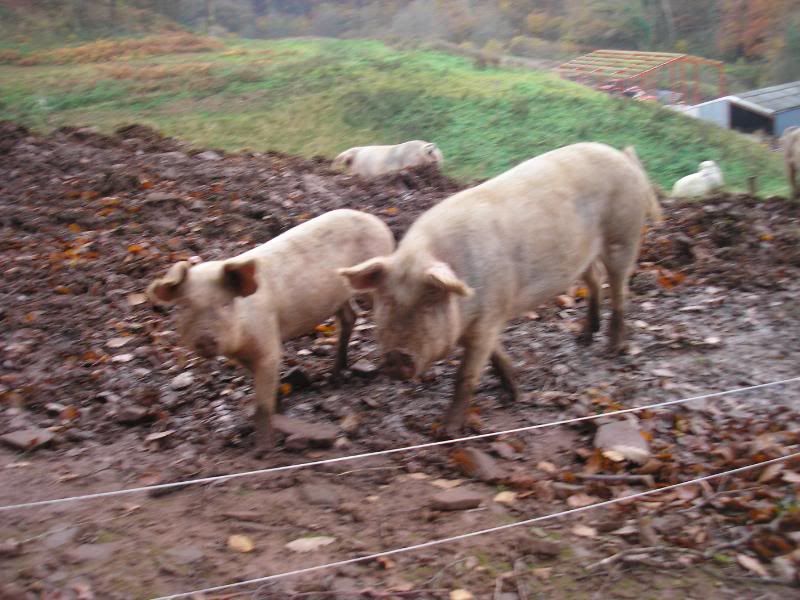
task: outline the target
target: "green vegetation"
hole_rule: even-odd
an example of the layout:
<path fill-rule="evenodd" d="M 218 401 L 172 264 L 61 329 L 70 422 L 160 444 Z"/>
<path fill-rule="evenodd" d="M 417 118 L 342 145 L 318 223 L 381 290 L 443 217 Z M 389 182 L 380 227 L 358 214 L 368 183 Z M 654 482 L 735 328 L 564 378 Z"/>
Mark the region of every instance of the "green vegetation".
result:
<path fill-rule="evenodd" d="M 649 104 L 615 99 L 542 72 L 502 69 L 477 69 L 469 59 L 436 52 L 396 51 L 378 42 L 309 39 L 275 41 L 230 41 L 222 49 L 156 55 L 140 43 L 133 54 L 112 53 L 111 62 L 93 63 L 97 49 L 87 44 L 85 53 L 72 49 L 69 64 L 48 64 L 47 55 L 39 53 L 32 66 L 17 58 L 0 68 L 0 116 L 43 130 L 67 124 L 90 124 L 107 132 L 124 123 L 141 122 L 200 145 L 228 149 L 278 150 L 294 154 L 331 156 L 353 145 L 394 143 L 418 137 L 437 142 L 445 154 L 447 172 L 462 179 L 490 177 L 527 158 L 570 143 L 592 139 L 620 147 L 633 143 L 655 182 L 667 188 L 679 177 L 694 171 L 701 160 L 718 160 L 732 188 L 744 188 L 748 175 L 757 175 L 763 193 L 784 193 L 786 187 L 778 157 L 744 137 Z"/>

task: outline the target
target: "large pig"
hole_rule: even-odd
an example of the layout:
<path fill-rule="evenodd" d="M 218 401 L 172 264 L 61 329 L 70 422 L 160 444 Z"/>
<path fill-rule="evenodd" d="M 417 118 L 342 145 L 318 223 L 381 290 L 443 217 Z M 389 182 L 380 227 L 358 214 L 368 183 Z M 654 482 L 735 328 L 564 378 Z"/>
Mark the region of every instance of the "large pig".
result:
<path fill-rule="evenodd" d="M 436 144 L 418 140 L 414 140 L 395 145 L 353 147 L 343 152 L 336 157 L 331 165 L 335 168 L 345 168 L 348 172 L 365 177 L 374 177 L 412 167 L 430 164 L 441 164 L 443 156 Z"/>
<path fill-rule="evenodd" d="M 594 266 L 602 262 L 608 274 L 613 309 L 610 325 L 610 350 L 619 351 L 624 339 L 623 313 L 627 281 L 635 265 L 645 217 L 658 218 L 660 211 L 654 192 L 632 148 L 622 152 L 599 143 L 580 143 L 549 152 L 526 162 L 478 186 L 453 195 L 417 218 L 392 256 L 375 258 L 339 271 L 356 291 L 374 291 L 376 332 L 388 374 L 401 379 L 412 378 L 460 344 L 464 352 L 457 374 L 455 393 L 445 419 L 446 433 L 455 434 L 464 426 L 468 406 L 487 359 L 515 398 L 518 393 L 510 360 L 499 343 L 499 335 L 508 320 L 541 304 L 583 276 L 590 292 L 588 318 L 581 339 L 588 344 L 600 325 L 600 284 Z"/>
<path fill-rule="evenodd" d="M 797 180 L 800 175 L 800 127 L 789 127 L 784 133 L 781 139 L 783 150 L 787 176 L 789 181 L 791 198 L 800 198 L 800 181 Z"/>
<path fill-rule="evenodd" d="M 335 377 L 347 364 L 347 347 L 355 317 L 349 303 L 352 293 L 336 269 L 353 265 L 372 257 L 390 254 L 394 248 L 394 238 L 388 227 L 377 217 L 353 210 L 342 209 L 329 212 L 295 227 L 268 242 L 230 259 L 205 262 L 193 265 L 186 261 L 175 263 L 163 277 L 152 282 L 147 291 L 152 300 L 163 303 L 177 303 L 182 309 L 178 321 L 178 328 L 184 343 L 206 358 L 221 355 L 235 359 L 254 374 L 256 401 L 256 442 L 260 449 L 274 445 L 272 419 L 275 410 L 283 341 L 311 332 L 316 325 L 335 314 L 338 322 L 339 344 L 333 371 Z"/>

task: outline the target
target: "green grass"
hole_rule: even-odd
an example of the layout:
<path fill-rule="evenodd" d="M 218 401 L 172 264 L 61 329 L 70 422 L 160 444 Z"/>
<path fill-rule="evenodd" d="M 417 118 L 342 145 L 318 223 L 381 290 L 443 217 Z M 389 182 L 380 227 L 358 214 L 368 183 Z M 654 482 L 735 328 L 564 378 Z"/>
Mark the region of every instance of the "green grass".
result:
<path fill-rule="evenodd" d="M 615 99 L 545 73 L 504 69 L 477 70 L 468 59 L 437 52 L 395 50 L 373 41 L 307 40 L 255 41 L 235 40 L 222 51 L 168 55 L 95 64 L 28 66 L 0 66 L 0 116 L 42 130 L 66 124 L 92 124 L 107 132 L 124 123 L 141 122 L 200 145 L 227 149 L 277 150 L 304 155 L 333 155 L 353 145 L 395 143 L 415 138 L 437 141 L 445 155 L 447 173 L 468 180 L 496 175 L 523 160 L 559 146 L 586 140 L 606 142 L 619 148 L 633 143 L 655 182 L 668 189 L 677 178 L 695 171 L 702 159 L 719 162 L 731 189 L 744 189 L 748 175 L 758 175 L 759 189 L 766 194 L 787 192 L 779 157 L 741 136 L 652 105 Z M 166 77 L 153 76 L 160 67 L 169 71 Z M 211 66 L 199 74 L 202 64 Z"/>

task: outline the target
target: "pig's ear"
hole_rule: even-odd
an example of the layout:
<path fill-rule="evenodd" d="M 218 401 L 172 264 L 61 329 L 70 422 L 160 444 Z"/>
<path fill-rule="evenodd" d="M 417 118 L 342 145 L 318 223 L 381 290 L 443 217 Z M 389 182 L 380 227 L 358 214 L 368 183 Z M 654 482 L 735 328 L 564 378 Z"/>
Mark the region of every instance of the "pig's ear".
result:
<path fill-rule="evenodd" d="M 473 290 L 462 281 L 452 270 L 449 265 L 443 262 L 436 262 L 425 271 L 426 282 L 431 285 L 442 290 L 462 296 L 467 297 L 473 295 Z"/>
<path fill-rule="evenodd" d="M 385 281 L 388 270 L 386 257 L 375 257 L 352 267 L 338 269 L 338 273 L 347 279 L 351 288 L 356 291 L 361 292 L 365 292 L 374 290 L 379 287 Z"/>
<path fill-rule="evenodd" d="M 169 303 L 175 300 L 178 294 L 178 287 L 185 279 L 191 263 L 187 261 L 181 261 L 172 265 L 164 277 L 154 280 L 148 287 L 146 292 L 151 301 L 155 303 Z"/>
<path fill-rule="evenodd" d="M 425 145 L 424 149 L 427 154 L 432 157 L 435 157 L 436 153 L 438 149 L 435 143 L 429 143 Z"/>
<path fill-rule="evenodd" d="M 238 296 L 246 297 L 252 295 L 258 288 L 258 283 L 256 277 L 256 258 L 239 262 L 225 262 L 223 269 L 223 276 L 224 284 Z"/>

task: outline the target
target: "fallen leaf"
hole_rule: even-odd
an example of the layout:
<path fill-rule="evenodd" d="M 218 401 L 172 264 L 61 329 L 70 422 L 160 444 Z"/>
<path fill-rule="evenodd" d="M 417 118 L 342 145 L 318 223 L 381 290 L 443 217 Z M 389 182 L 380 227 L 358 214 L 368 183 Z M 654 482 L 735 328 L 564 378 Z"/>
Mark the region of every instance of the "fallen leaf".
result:
<path fill-rule="evenodd" d="M 79 415 L 79 410 L 73 405 L 68 405 L 61 411 L 60 415 L 60 419 L 64 421 L 71 421 L 76 419 Z"/>
<path fill-rule="evenodd" d="M 396 566 L 396 562 L 392 560 L 392 559 L 388 557 L 383 556 L 377 558 L 376 561 L 384 570 L 388 570 Z"/>
<path fill-rule="evenodd" d="M 229 548 L 238 552 L 245 553 L 251 552 L 254 548 L 254 544 L 251 539 L 247 536 L 235 534 L 230 536 L 227 543 Z"/>
<path fill-rule="evenodd" d="M 131 341 L 131 337 L 117 337 L 109 339 L 106 343 L 106 346 L 113 349 L 119 348 L 125 345 Z"/>
<path fill-rule="evenodd" d="M 142 293 L 132 293 L 127 296 L 128 305 L 133 306 L 137 306 L 146 303 L 148 299 L 146 294 Z"/>
<path fill-rule="evenodd" d="M 536 468 L 549 474 L 555 474 L 558 472 L 558 468 L 552 463 L 547 461 L 541 461 L 537 463 Z"/>
<path fill-rule="evenodd" d="M 552 572 L 552 567 L 545 567 L 541 568 L 535 568 L 531 570 L 531 573 L 537 578 L 543 581 L 547 581 L 550 577 Z"/>
<path fill-rule="evenodd" d="M 284 545 L 285 547 L 295 552 L 308 552 L 313 551 L 330 544 L 334 542 L 336 538 L 328 536 L 315 536 L 296 539 Z"/>
<path fill-rule="evenodd" d="M 782 480 L 788 483 L 800 483 L 800 474 L 796 472 L 792 471 L 788 471 L 783 473 Z"/>
<path fill-rule="evenodd" d="M 503 491 L 494 496 L 494 502 L 501 504 L 511 505 L 515 502 L 517 498 L 517 493 L 510 491 Z"/>
<path fill-rule="evenodd" d="M 779 475 L 785 465 L 781 463 L 773 463 L 765 468 L 759 477 L 758 480 L 759 483 L 766 483 L 771 481 L 775 479 Z"/>
<path fill-rule="evenodd" d="M 579 508 L 591 505 L 599 501 L 599 498 L 587 494 L 583 492 L 579 492 L 567 498 L 567 504 L 572 508 Z"/>
<path fill-rule="evenodd" d="M 460 479 L 454 479 L 450 480 L 444 479 L 437 479 L 430 482 L 432 486 L 442 489 L 451 489 L 456 487 L 462 484 L 464 480 Z"/>
<path fill-rule="evenodd" d="M 768 573 L 763 565 L 756 559 L 747 555 L 739 553 L 736 557 L 738 563 L 744 568 L 758 575 L 763 578 L 768 578 Z"/>
<path fill-rule="evenodd" d="M 598 532 L 595 528 L 581 524 L 575 524 L 570 531 L 575 535 L 582 537 L 592 538 L 596 537 Z"/>

